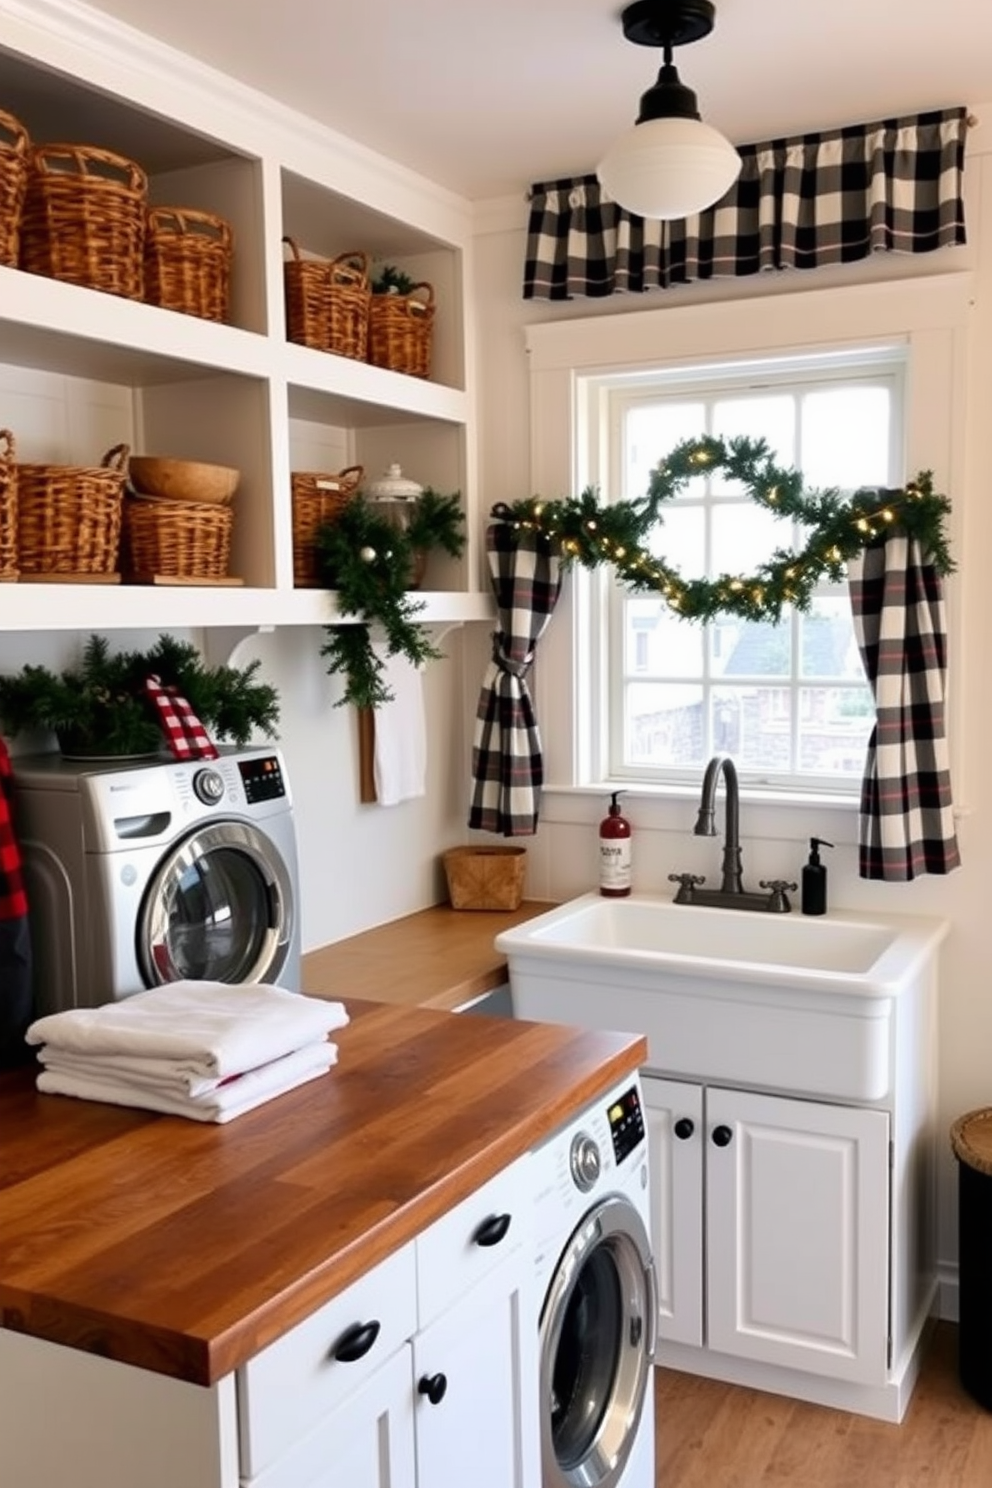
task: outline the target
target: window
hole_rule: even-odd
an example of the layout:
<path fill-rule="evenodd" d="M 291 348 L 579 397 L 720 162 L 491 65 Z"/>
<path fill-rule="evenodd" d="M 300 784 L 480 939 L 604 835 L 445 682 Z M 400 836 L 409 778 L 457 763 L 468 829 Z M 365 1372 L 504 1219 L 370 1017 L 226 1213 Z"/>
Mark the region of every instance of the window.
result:
<path fill-rule="evenodd" d="M 679 620 L 662 599 L 625 591 L 604 573 L 607 648 L 600 667 L 605 715 L 603 774 L 609 778 L 663 781 L 697 774 L 712 753 L 731 753 L 741 774 L 755 783 L 849 789 L 861 779 L 874 710 L 855 639 L 845 584 L 822 584 L 807 614 L 789 610 L 780 623 L 750 623 L 727 615 L 705 625 Z M 692 372 L 619 374 L 582 379 L 581 396 L 588 401 L 588 460 L 602 490 L 630 500 L 646 493 L 652 468 L 680 441 L 698 436 L 764 438 L 779 465 L 802 470 L 807 486 L 845 490 L 900 483 L 902 352 L 849 350 L 842 356 L 812 356 L 697 367 Z M 740 485 L 718 471 L 693 481 L 668 504 L 649 546 L 688 577 L 749 574 L 776 548 L 802 546 L 803 531 L 758 507 Z"/>

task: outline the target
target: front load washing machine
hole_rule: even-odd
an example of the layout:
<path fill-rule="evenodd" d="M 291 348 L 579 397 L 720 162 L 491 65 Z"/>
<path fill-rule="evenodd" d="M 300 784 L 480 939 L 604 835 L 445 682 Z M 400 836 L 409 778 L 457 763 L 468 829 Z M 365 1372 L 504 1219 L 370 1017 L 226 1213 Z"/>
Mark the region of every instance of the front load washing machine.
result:
<path fill-rule="evenodd" d="M 543 1300 L 540 1318 L 540 1415 L 543 1488 L 653 1488 L 655 1480 L 652 1366 L 655 1339 L 656 1289 L 649 1234 L 649 1188 L 646 1133 L 639 1079 L 633 1075 L 590 1107 L 536 1151 L 537 1283 Z"/>
<path fill-rule="evenodd" d="M 300 945 L 296 841 L 290 792 L 280 751 L 264 748 L 224 749 L 215 761 L 73 762 L 54 754 L 13 758 L 14 819 L 23 854 L 32 940 L 36 1015 L 109 1002 L 161 983 L 187 978 L 235 983 L 270 982 L 296 991 L 299 987 Z"/>

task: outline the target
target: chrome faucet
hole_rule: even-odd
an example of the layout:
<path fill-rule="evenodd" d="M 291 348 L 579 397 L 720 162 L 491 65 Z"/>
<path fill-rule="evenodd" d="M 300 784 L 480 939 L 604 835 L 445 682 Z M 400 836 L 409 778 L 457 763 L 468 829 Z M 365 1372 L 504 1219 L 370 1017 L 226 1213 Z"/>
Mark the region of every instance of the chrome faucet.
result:
<path fill-rule="evenodd" d="M 735 764 L 729 755 L 717 754 L 709 761 L 704 775 L 700 803 L 693 835 L 716 836 L 716 794 L 721 772 L 725 783 L 725 822 L 721 888 L 709 890 L 701 888 L 706 878 L 690 874 L 669 874 L 669 880 L 680 885 L 675 897 L 675 903 L 788 913 L 791 907 L 787 892 L 796 890 L 798 884 L 782 880 L 761 880 L 759 886 L 769 892 L 763 894 L 744 889 L 739 828 L 739 783 Z"/>

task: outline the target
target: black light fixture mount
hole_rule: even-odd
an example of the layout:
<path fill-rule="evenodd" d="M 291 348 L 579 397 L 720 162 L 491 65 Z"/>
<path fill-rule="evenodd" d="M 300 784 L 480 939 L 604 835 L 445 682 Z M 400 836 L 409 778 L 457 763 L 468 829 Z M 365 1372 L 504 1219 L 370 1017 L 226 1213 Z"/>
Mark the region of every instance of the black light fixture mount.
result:
<path fill-rule="evenodd" d="M 636 0 L 622 11 L 621 21 L 625 38 L 637 44 L 662 49 L 664 60 L 655 84 L 642 95 L 636 125 L 617 141 L 598 168 L 599 179 L 616 203 L 639 215 L 662 219 L 681 218 L 702 210 L 724 195 L 740 172 L 740 160 L 732 146 L 716 131 L 702 122 L 695 93 L 681 82 L 672 60 L 673 49 L 707 37 L 715 25 L 715 7 L 711 0 Z"/>

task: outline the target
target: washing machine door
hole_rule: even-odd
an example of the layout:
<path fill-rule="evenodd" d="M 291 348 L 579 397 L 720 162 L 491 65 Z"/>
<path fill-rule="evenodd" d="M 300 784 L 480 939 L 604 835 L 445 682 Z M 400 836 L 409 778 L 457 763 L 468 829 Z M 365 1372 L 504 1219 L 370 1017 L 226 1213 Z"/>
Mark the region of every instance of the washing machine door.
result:
<path fill-rule="evenodd" d="M 176 845 L 163 857 L 145 893 L 137 929 L 137 952 L 142 974 L 149 987 L 184 978 L 240 984 L 276 980 L 289 953 L 296 910 L 290 870 L 272 840 L 248 822 L 219 820 L 200 827 Z"/>
<path fill-rule="evenodd" d="M 654 1407 L 646 1396 L 655 1344 L 655 1280 L 649 1239 L 639 1213 L 624 1195 L 612 1195 L 590 1210 L 570 1239 L 559 1260 L 544 1300 L 540 1328 L 542 1469 L 544 1488 L 617 1488 L 634 1444 L 643 1409 Z"/>

